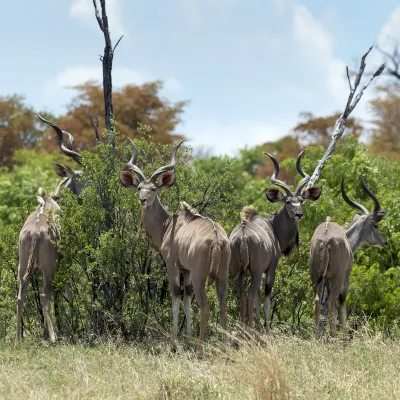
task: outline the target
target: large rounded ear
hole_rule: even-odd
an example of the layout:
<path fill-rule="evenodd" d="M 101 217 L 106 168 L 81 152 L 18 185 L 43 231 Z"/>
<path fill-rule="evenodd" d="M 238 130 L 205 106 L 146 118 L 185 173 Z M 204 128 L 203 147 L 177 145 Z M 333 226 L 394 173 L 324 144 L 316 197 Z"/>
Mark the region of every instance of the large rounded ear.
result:
<path fill-rule="evenodd" d="M 167 171 L 162 174 L 159 180 L 159 184 L 158 184 L 160 189 L 163 188 L 171 187 L 175 182 L 175 173 L 172 171 Z"/>
<path fill-rule="evenodd" d="M 119 178 L 122 185 L 127 188 L 137 188 L 139 184 L 139 181 L 133 175 L 130 171 L 122 171 L 120 174 Z"/>
<path fill-rule="evenodd" d="M 266 188 L 265 191 L 266 196 L 269 201 L 273 203 L 284 200 L 286 196 L 280 191 L 278 189 L 272 188 Z"/>
<path fill-rule="evenodd" d="M 66 177 L 71 178 L 75 173 L 75 171 L 71 168 L 62 164 L 53 163 L 53 166 L 57 174 L 61 177 Z"/>
<path fill-rule="evenodd" d="M 302 194 L 302 198 L 305 200 L 309 200 L 316 201 L 320 196 L 322 191 L 322 187 L 311 187 L 303 192 Z"/>
<path fill-rule="evenodd" d="M 381 210 L 376 213 L 372 215 L 374 215 L 374 218 L 376 222 L 380 222 L 387 212 L 388 211 Z"/>

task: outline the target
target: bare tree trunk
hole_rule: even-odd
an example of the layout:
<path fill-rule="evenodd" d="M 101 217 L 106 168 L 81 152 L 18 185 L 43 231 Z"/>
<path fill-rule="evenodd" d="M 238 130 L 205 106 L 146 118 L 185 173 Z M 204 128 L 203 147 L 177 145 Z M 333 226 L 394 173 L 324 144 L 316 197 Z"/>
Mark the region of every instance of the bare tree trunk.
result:
<path fill-rule="evenodd" d="M 103 89 L 104 93 L 105 115 L 106 130 L 110 130 L 112 126 L 111 121 L 113 116 L 112 95 L 112 68 L 113 58 L 115 50 L 123 36 L 122 35 L 113 48 L 112 45 L 108 23 L 108 17 L 107 17 L 105 0 L 100 0 L 101 10 L 101 18 L 97 6 L 97 0 L 93 0 L 93 4 L 95 9 L 95 15 L 100 28 L 104 35 L 105 42 L 104 55 L 100 57 L 103 65 Z M 112 136 L 110 145 L 115 149 L 115 140 Z"/>
<path fill-rule="evenodd" d="M 366 66 L 365 60 L 372 49 L 372 47 L 362 56 L 359 69 L 355 78 L 354 85 L 352 83 L 349 74 L 348 66 L 346 69 L 350 92 L 344 111 L 335 124 L 332 140 L 327 150 L 322 159 L 318 161 L 318 164 L 304 189 L 314 186 L 320 177 L 325 166 L 331 157 L 336 148 L 337 143 L 342 136 L 345 129 L 347 120 L 351 113 L 357 105 L 364 92 L 372 81 L 383 72 L 385 68 L 385 64 L 383 64 L 375 71 L 367 84 L 360 90 L 356 96 L 355 95 L 358 88 Z"/>

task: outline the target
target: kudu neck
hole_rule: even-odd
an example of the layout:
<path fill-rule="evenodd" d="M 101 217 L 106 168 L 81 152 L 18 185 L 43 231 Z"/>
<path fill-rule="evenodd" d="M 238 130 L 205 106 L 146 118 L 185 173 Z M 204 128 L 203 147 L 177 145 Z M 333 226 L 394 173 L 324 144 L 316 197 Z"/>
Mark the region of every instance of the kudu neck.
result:
<path fill-rule="evenodd" d="M 142 226 L 145 230 L 150 236 L 152 240 L 153 246 L 159 250 L 160 249 L 167 224 L 170 218 L 170 215 L 161 203 L 157 195 L 152 204 L 148 206 L 142 210 Z"/>
<path fill-rule="evenodd" d="M 362 235 L 363 231 L 363 224 L 361 218 L 360 220 L 356 221 L 352 224 L 346 229 L 346 235 L 348 239 L 353 253 L 355 252 L 361 243 L 363 239 Z"/>
<path fill-rule="evenodd" d="M 280 246 L 282 252 L 286 252 L 294 243 L 298 234 L 298 221 L 290 216 L 289 215 L 284 205 L 280 209 L 271 219 L 273 230 L 278 239 Z"/>

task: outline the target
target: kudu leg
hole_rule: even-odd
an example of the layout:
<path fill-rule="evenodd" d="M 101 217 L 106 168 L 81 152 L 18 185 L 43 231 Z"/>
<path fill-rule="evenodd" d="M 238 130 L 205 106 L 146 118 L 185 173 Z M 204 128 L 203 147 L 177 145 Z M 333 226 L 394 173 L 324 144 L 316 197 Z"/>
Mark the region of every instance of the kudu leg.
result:
<path fill-rule="evenodd" d="M 198 303 L 200 310 L 200 333 L 198 345 L 198 350 L 201 354 L 202 350 L 202 346 L 204 341 L 206 329 L 209 317 L 209 311 L 205 288 L 205 280 L 200 277 L 193 277 L 193 286 L 195 297 Z"/>
<path fill-rule="evenodd" d="M 253 319 L 254 301 L 261 284 L 261 275 L 252 275 L 251 278 L 251 282 L 248 295 L 247 311 L 248 313 L 248 326 L 252 328 L 253 326 Z"/>
<path fill-rule="evenodd" d="M 176 339 L 178 332 L 178 322 L 180 306 L 180 282 L 179 271 L 177 268 L 173 268 L 173 270 L 169 270 L 168 275 L 171 295 L 172 305 L 173 327 L 172 334 L 174 339 Z"/>
<path fill-rule="evenodd" d="M 28 283 L 28 279 L 23 280 L 23 276 L 19 280 L 18 284 L 19 290 L 18 288 L 17 310 L 17 323 L 16 342 L 19 343 L 21 338 L 21 329 L 23 313 L 24 302 L 26 297 Z"/>
<path fill-rule="evenodd" d="M 255 306 L 256 320 L 256 324 L 258 328 L 260 327 L 260 323 L 261 317 L 260 318 L 261 310 L 261 291 L 260 288 L 257 292 L 255 299 Z"/>
<path fill-rule="evenodd" d="M 342 293 L 339 297 L 340 305 L 340 324 L 342 329 L 343 335 L 344 336 L 346 336 L 347 332 L 346 323 L 347 319 L 347 315 L 346 300 L 347 295 L 343 294 Z"/>
<path fill-rule="evenodd" d="M 316 339 L 319 339 L 320 335 L 320 330 L 319 323 L 321 306 L 320 299 L 319 295 L 318 290 L 314 290 L 314 316 L 315 322 L 314 320 L 315 330 L 315 335 Z"/>
<path fill-rule="evenodd" d="M 237 277 L 234 282 L 236 291 L 239 299 L 240 307 L 240 315 L 241 323 L 244 324 L 246 323 L 246 302 L 245 287 L 244 274 L 240 273 Z"/>
<path fill-rule="evenodd" d="M 220 313 L 219 320 L 221 327 L 225 330 L 226 330 L 227 324 L 227 306 L 226 302 L 227 290 L 227 283 L 225 280 L 217 279 L 216 282 L 216 290 L 219 303 Z"/>
<path fill-rule="evenodd" d="M 54 344 L 56 340 L 56 336 L 52 322 L 51 315 L 51 305 L 50 300 L 53 290 L 52 284 L 52 280 L 48 280 L 44 278 L 43 286 L 42 303 L 45 324 L 48 330 L 50 342 Z"/>
<path fill-rule="evenodd" d="M 324 286 L 324 282 L 320 282 L 320 283 L 314 286 L 314 316 L 315 322 L 314 326 L 315 330 L 315 335 L 316 339 L 319 339 L 320 335 L 320 323 L 321 303 L 321 299 Z"/>
<path fill-rule="evenodd" d="M 275 275 L 276 265 L 270 265 L 266 273 L 265 294 L 264 310 L 265 312 L 265 328 L 268 333 L 270 329 L 271 320 L 270 322 L 272 291 L 275 279 Z"/>
<path fill-rule="evenodd" d="M 329 322 L 331 335 L 333 338 L 336 337 L 336 298 L 331 292 L 328 296 L 327 305 Z"/>
<path fill-rule="evenodd" d="M 193 286 L 191 280 L 190 271 L 185 270 L 183 271 L 184 281 L 184 310 L 186 318 L 186 334 L 189 339 L 192 335 L 191 330 L 191 302 L 193 291 Z"/>

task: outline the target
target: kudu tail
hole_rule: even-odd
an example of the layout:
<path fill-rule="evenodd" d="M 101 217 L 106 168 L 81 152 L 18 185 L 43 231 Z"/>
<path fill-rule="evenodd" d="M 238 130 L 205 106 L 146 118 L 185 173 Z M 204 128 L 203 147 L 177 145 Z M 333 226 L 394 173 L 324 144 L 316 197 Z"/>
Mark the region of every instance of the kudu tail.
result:
<path fill-rule="evenodd" d="M 318 260 L 313 261 L 315 262 L 318 261 L 318 279 L 316 289 L 316 294 L 315 301 L 322 302 L 322 298 L 326 275 L 329 264 L 329 245 L 321 245 L 319 249 L 319 255 Z"/>
<path fill-rule="evenodd" d="M 31 237 L 31 240 L 28 261 L 27 266 L 23 279 L 25 281 L 29 278 L 38 262 L 38 243 L 39 235 L 35 234 Z"/>
<path fill-rule="evenodd" d="M 218 275 L 219 268 L 221 260 L 221 247 L 219 243 L 215 243 L 211 249 L 211 260 L 210 271 L 208 279 L 208 285 L 211 285 L 216 279 Z"/>
<path fill-rule="evenodd" d="M 240 259 L 240 266 L 241 264 L 242 273 L 244 273 L 249 265 L 250 261 L 247 240 L 246 236 L 242 237 L 240 237 L 239 255 Z"/>

